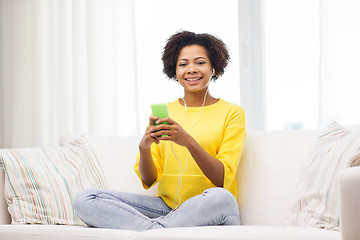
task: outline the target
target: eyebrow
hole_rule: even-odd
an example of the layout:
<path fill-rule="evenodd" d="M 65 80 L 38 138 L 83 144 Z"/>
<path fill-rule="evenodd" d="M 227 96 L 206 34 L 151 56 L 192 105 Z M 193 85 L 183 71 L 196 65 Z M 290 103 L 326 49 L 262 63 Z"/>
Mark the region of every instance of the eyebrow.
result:
<path fill-rule="evenodd" d="M 206 59 L 208 58 L 205 57 L 197 57 L 193 60 Z M 179 61 L 183 60 L 184 61 L 188 61 L 188 59 L 184 58 L 177 60 Z"/>

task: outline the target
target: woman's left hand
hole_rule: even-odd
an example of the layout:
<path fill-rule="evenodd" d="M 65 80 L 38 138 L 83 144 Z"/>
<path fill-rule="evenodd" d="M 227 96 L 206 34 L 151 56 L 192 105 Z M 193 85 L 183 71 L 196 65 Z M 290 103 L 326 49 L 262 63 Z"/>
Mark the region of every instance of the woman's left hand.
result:
<path fill-rule="evenodd" d="M 182 127 L 182 126 L 172 119 L 168 117 L 167 118 L 159 119 L 156 123 L 160 125 L 153 126 L 150 130 L 152 133 L 151 132 L 151 136 L 159 140 L 172 141 L 177 144 L 186 147 L 188 143 L 189 144 L 192 139 L 192 138 Z M 169 123 L 167 124 L 161 124 L 165 122 Z M 162 136 L 165 135 L 167 136 Z"/>

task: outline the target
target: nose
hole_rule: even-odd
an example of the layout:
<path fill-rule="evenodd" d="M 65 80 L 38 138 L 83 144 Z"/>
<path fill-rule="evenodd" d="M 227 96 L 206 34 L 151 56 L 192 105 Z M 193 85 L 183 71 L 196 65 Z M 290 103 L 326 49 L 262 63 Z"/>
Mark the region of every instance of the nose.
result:
<path fill-rule="evenodd" d="M 191 63 L 187 65 L 189 66 L 188 67 L 187 72 L 188 74 L 197 73 L 197 70 L 195 64 Z"/>

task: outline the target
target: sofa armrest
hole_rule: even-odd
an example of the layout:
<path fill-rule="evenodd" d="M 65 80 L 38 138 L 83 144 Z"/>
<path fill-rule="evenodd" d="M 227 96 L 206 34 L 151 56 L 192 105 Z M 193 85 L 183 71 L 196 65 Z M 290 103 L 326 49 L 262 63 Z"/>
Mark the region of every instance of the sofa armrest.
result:
<path fill-rule="evenodd" d="M 340 190 L 341 220 L 341 226 L 342 240 L 358 240 L 360 235 L 360 167 L 353 167 L 345 169 L 341 172 L 339 180 Z"/>

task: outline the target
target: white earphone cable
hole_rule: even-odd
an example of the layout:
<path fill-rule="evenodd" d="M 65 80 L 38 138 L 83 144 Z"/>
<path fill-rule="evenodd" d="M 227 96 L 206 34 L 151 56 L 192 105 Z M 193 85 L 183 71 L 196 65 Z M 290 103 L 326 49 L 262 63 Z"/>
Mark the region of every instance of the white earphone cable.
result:
<path fill-rule="evenodd" d="M 180 161 L 177 156 L 173 148 L 172 141 L 171 143 L 171 148 L 175 157 L 177 160 L 179 164 L 179 176 L 177 189 L 177 193 L 174 198 L 174 201 L 173 210 L 177 209 L 181 204 L 181 200 L 180 193 L 182 186 L 182 178 L 184 174 L 187 169 L 189 161 L 189 154 L 190 156 L 188 149 L 187 150 L 187 156 L 186 165 L 182 173 L 181 170 L 181 165 Z M 205 104 L 207 93 L 208 95 L 208 88 L 207 90 L 204 97 L 204 99 L 201 108 L 200 108 L 198 116 L 196 120 L 189 130 L 188 134 L 190 134 L 192 130 L 198 121 L 200 117 L 202 110 Z M 184 98 L 181 99 L 184 101 L 185 111 L 184 116 L 180 123 L 180 125 L 182 124 L 185 119 L 187 112 L 187 106 L 186 102 Z M 179 198 L 179 201 L 177 205 L 176 204 L 176 199 Z"/>

